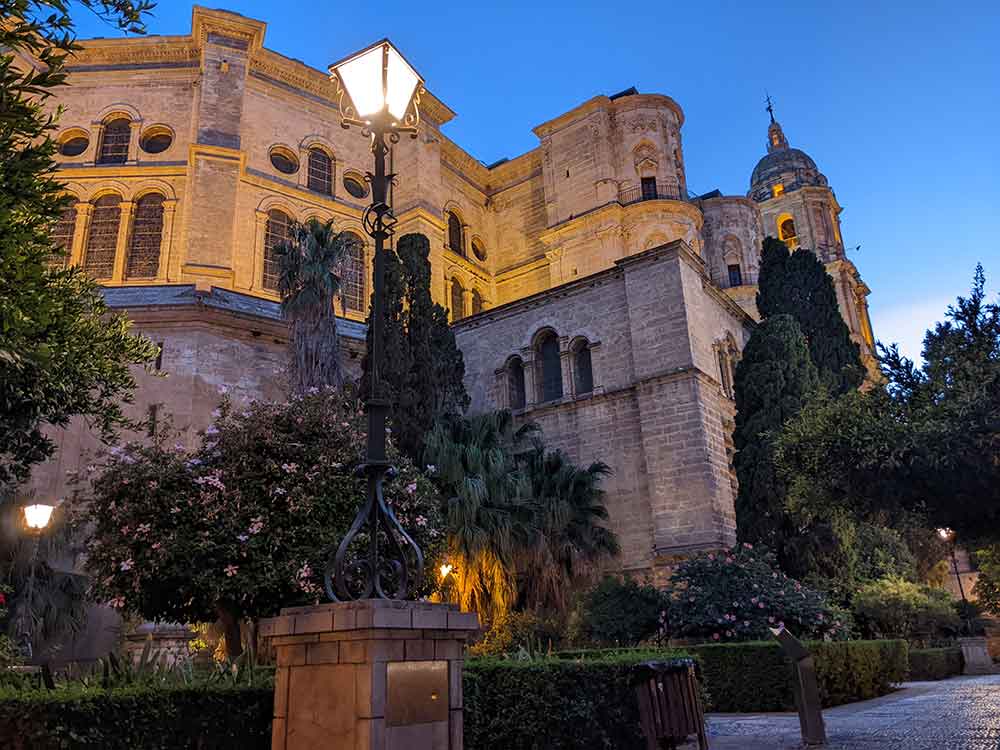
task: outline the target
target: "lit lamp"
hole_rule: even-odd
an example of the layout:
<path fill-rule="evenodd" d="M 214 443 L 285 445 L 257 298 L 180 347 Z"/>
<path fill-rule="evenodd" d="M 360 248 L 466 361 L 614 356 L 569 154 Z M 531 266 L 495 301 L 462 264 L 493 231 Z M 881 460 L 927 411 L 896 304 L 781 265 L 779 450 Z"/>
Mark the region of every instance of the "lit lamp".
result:
<path fill-rule="evenodd" d="M 29 619 L 32 606 L 36 567 L 40 537 L 43 530 L 48 526 L 55 506 L 47 504 L 33 504 L 24 506 L 23 511 L 26 526 L 32 533 L 34 537 L 30 566 L 29 578 L 25 594 L 25 604 L 21 609 L 21 613 L 18 624 L 22 651 L 25 657 L 30 660 L 33 655 L 33 644 Z"/>
<path fill-rule="evenodd" d="M 953 571 L 955 575 L 962 601 L 967 604 L 967 600 L 964 589 L 957 561 L 955 540 L 956 536 L 955 531 L 949 528 L 938 528 L 938 536 L 949 545 L 949 549 L 952 562 Z"/>
<path fill-rule="evenodd" d="M 331 600 L 380 598 L 406 599 L 412 577 L 419 579 L 423 566 L 423 556 L 417 544 L 402 528 L 383 496 L 384 477 L 391 470 L 386 453 L 386 422 L 390 406 L 381 377 L 384 333 L 384 243 L 391 236 L 396 220 L 387 201 L 388 187 L 395 175 L 386 175 L 386 158 L 390 143 L 398 143 L 401 132 L 416 137 L 419 115 L 418 106 L 423 80 L 388 40 L 384 39 L 330 67 L 331 78 L 337 86 L 343 128 L 359 127 L 363 135 L 370 137 L 375 171 L 366 175 L 372 187 L 372 203 L 365 211 L 363 221 L 366 231 L 374 240 L 372 331 L 369 375 L 370 391 L 364 396 L 367 419 L 366 460 L 360 470 L 367 478 L 367 498 L 324 574 L 326 592 Z M 348 561 L 348 548 L 361 532 L 367 536 L 368 550 L 364 559 Z M 410 569 L 410 558 L 415 559 L 414 576 Z"/>
<path fill-rule="evenodd" d="M 27 527 L 36 533 L 40 533 L 49 523 L 55 506 L 46 504 L 32 504 L 24 507 L 23 511 Z"/>

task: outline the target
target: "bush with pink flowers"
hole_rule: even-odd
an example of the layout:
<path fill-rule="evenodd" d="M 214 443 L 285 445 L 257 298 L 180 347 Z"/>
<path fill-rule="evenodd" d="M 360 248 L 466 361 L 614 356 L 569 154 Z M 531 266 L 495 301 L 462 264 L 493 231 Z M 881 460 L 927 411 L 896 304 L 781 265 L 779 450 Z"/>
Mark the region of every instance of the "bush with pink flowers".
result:
<path fill-rule="evenodd" d="M 786 576 L 778 568 L 773 555 L 765 549 L 743 544 L 724 552 L 700 554 L 681 563 L 672 576 L 673 591 L 669 622 L 672 637 L 704 639 L 715 642 L 750 641 L 770 638 L 769 628 L 783 626 L 799 638 L 833 639 L 846 637 L 849 629 L 846 614 L 829 605 L 823 595 Z"/>
<path fill-rule="evenodd" d="M 364 417 L 350 391 L 314 391 L 285 403 L 254 403 L 242 411 L 224 402 L 195 451 L 161 440 L 114 449 L 88 469 L 75 500 L 76 517 L 88 533 L 87 562 L 94 597 L 124 612 L 152 619 L 187 622 L 252 618 L 276 614 L 280 608 L 323 600 L 322 572 L 365 498 L 365 482 L 354 474 L 364 447 Z M 390 456 L 399 473 L 385 483 L 386 496 L 404 528 L 430 556 L 444 539 L 441 500 L 430 480 L 390 445 Z"/>

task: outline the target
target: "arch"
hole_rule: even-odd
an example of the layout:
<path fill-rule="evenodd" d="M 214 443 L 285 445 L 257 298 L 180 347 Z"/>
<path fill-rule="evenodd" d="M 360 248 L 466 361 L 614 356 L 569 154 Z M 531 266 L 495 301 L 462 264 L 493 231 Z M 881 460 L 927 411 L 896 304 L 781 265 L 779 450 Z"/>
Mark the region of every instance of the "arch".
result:
<path fill-rule="evenodd" d="M 538 385 L 538 401 L 542 403 L 559 400 L 563 395 L 560 343 L 558 336 L 554 330 L 548 328 L 536 333 L 535 340 L 536 381 Z"/>
<path fill-rule="evenodd" d="M 302 213 L 286 196 L 278 194 L 271 194 L 264 197 L 258 205 L 256 211 L 260 214 L 266 214 L 272 210 L 278 210 L 290 217 L 295 221 L 300 221 Z"/>
<path fill-rule="evenodd" d="M 365 246 L 363 237 L 355 231 L 347 231 L 342 233 L 351 237 L 356 240 L 347 244 L 340 266 L 340 286 L 342 302 L 345 311 L 365 312 Z"/>
<path fill-rule="evenodd" d="M 790 214 L 786 213 L 778 216 L 776 220 L 776 225 L 778 232 L 778 238 L 787 244 L 790 248 L 798 245 L 797 231 L 794 217 Z"/>
<path fill-rule="evenodd" d="M 116 115 L 105 121 L 101 130 L 101 136 L 97 159 L 97 164 L 123 164 L 128 160 L 131 142 L 132 126 L 132 121 L 123 116 Z"/>
<path fill-rule="evenodd" d="M 587 394 L 593 391 L 594 383 L 592 367 L 592 349 L 589 341 L 583 337 L 577 337 L 571 345 L 574 391 L 575 395 Z"/>
<path fill-rule="evenodd" d="M 328 196 L 333 194 L 334 176 L 334 163 L 333 159 L 324 146 L 314 145 L 309 148 L 306 153 L 307 177 L 306 182 L 309 190 Z"/>
<path fill-rule="evenodd" d="M 267 213 L 264 241 L 264 256 L 262 284 L 263 288 L 272 291 L 277 291 L 280 274 L 280 263 L 275 248 L 292 240 L 291 232 L 294 220 L 292 216 L 277 208 L 272 208 Z"/>
<path fill-rule="evenodd" d="M 158 193 L 162 195 L 165 200 L 176 200 L 176 194 L 172 185 L 164 180 L 154 179 L 146 179 L 134 186 L 131 193 L 131 200 L 136 201 L 145 196 L 154 193 Z"/>
<path fill-rule="evenodd" d="M 473 287 L 471 302 L 471 314 L 474 315 L 481 313 L 484 309 L 484 303 L 482 295 L 480 291 L 477 287 Z"/>
<path fill-rule="evenodd" d="M 447 247 L 453 252 L 465 257 L 464 226 L 461 217 L 454 209 L 446 211 L 447 229 Z"/>
<path fill-rule="evenodd" d="M 464 288 L 460 280 L 456 277 L 452 277 L 450 284 L 450 303 L 453 322 L 465 317 L 464 304 Z"/>
<path fill-rule="evenodd" d="M 109 192 L 94 200 L 88 231 L 83 265 L 86 272 L 96 279 L 110 279 L 113 274 L 121 217 L 121 197 L 115 193 Z"/>
<path fill-rule="evenodd" d="M 515 355 L 509 358 L 505 366 L 508 395 L 508 407 L 513 410 L 519 410 L 525 408 L 526 404 L 526 396 L 524 370 L 524 362 L 519 356 Z"/>
<path fill-rule="evenodd" d="M 132 105 L 122 102 L 117 102 L 106 106 L 101 110 L 97 116 L 96 121 L 102 124 L 117 117 L 122 117 L 132 121 L 141 122 L 143 119 L 138 109 Z"/>
<path fill-rule="evenodd" d="M 134 278 L 152 279 L 158 275 L 164 222 L 164 204 L 165 198 L 161 193 L 148 192 L 137 200 L 134 207 L 126 257 L 125 277 L 129 279 Z"/>
<path fill-rule="evenodd" d="M 111 195 L 116 197 L 121 201 L 127 200 L 130 193 L 127 185 L 123 183 L 115 181 L 116 182 L 103 183 L 94 188 L 90 194 L 88 199 L 90 203 L 94 204 L 103 197 Z"/>

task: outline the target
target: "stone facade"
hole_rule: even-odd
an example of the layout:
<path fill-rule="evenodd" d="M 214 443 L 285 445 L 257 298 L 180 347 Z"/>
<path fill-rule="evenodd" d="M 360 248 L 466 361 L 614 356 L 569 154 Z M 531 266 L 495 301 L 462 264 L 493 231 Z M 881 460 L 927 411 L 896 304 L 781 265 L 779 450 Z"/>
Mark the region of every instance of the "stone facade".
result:
<path fill-rule="evenodd" d="M 769 132 L 769 152 L 756 167 L 748 197 L 688 194 L 682 144 L 683 111 L 672 98 L 630 90 L 597 97 L 535 128 L 538 148 L 486 167 L 440 131 L 455 114 L 430 92 L 422 97 L 419 137 L 400 141 L 390 153 L 397 235 L 418 231 L 431 239 L 432 295 L 452 312 L 474 410 L 504 406 L 543 425 L 547 442 L 580 462 L 603 459 L 615 472 L 607 483 L 612 524 L 621 536 L 623 569 L 660 576 L 679 555 L 732 543 L 734 536 L 732 453 L 732 370 L 753 326 L 759 246 L 790 217 L 797 229 L 789 242 L 815 248 L 835 278 L 845 319 L 867 356 L 872 343 L 863 282 L 842 248 L 837 199 L 809 156 L 789 146 L 776 122 Z M 264 48 L 265 24 L 231 12 L 194 8 L 191 35 L 84 41 L 55 105 L 62 106 L 59 175 L 77 202 L 58 230 L 71 262 L 88 268 L 104 285 L 111 306 L 128 312 L 138 329 L 164 345 L 159 377 L 142 375 L 133 414 L 163 413 L 191 434 L 206 426 L 223 390 L 238 400 L 275 397 L 282 392 L 286 330 L 279 313 L 271 248 L 290 222 L 316 218 L 363 237 L 361 217 L 369 198 L 364 178 L 372 160 L 367 141 L 357 131 L 342 129 L 329 75 Z M 370 241 L 361 255 L 344 263 L 345 292 L 337 303 L 346 362 L 356 369 L 362 350 L 372 262 Z M 65 472 L 80 467 L 96 444 L 81 424 L 60 433 L 58 458 L 37 472 L 33 483 L 46 497 L 65 494 Z"/>

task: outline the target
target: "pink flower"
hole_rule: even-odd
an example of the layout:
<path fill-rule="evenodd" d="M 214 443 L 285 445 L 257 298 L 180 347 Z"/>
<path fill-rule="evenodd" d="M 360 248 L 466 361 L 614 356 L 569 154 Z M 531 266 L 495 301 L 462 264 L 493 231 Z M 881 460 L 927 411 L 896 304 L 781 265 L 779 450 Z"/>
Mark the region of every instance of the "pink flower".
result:
<path fill-rule="evenodd" d="M 715 555 L 710 553 L 708 556 L 708 559 L 712 561 L 716 560 L 715 559 Z"/>
<path fill-rule="evenodd" d="M 160 549 L 162 547 L 161 543 L 157 542 L 151 546 L 151 549 L 155 551 Z"/>
<path fill-rule="evenodd" d="M 124 598 L 119 596 L 114 598 L 109 601 L 109 606 L 115 609 L 122 609 L 125 604 Z"/>
<path fill-rule="evenodd" d="M 416 482 L 412 482 L 406 486 L 405 490 L 408 494 L 413 495 L 417 490 L 417 486 Z"/>
<path fill-rule="evenodd" d="M 769 616 L 768 619 L 769 623 L 773 624 L 774 622 L 774 618 L 773 616 Z"/>
<path fill-rule="evenodd" d="M 298 469 L 298 463 L 282 463 L 282 469 L 287 473 L 296 473 Z"/>
<path fill-rule="evenodd" d="M 763 609 L 764 609 L 765 606 L 763 602 L 759 602 L 758 604 L 758 608 Z"/>
<path fill-rule="evenodd" d="M 127 559 L 120 564 L 120 570 L 124 572 L 131 570 L 135 562 L 131 559 Z"/>
<path fill-rule="evenodd" d="M 713 634 L 713 640 L 719 640 L 720 636 L 717 632 Z"/>
<path fill-rule="evenodd" d="M 230 564 L 225 567 L 224 571 L 227 577 L 232 577 L 236 575 L 238 571 L 238 566 Z"/>
<path fill-rule="evenodd" d="M 743 547 L 746 549 L 751 550 L 753 549 L 753 545 L 749 543 L 743 543 Z"/>

